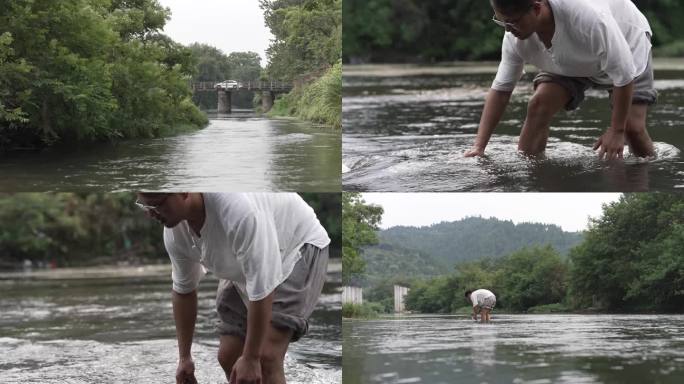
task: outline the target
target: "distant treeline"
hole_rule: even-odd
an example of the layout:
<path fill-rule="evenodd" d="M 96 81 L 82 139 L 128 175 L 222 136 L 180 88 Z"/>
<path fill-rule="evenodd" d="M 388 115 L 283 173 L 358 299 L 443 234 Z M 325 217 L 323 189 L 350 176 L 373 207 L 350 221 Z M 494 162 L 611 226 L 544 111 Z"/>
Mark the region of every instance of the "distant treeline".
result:
<path fill-rule="evenodd" d="M 196 63 L 191 51 L 160 33 L 170 16 L 170 11 L 159 4 L 157 0 L 15 0 L 0 2 L 0 149 L 35 148 L 53 144 L 141 137 L 156 137 L 180 131 L 201 128 L 208 120 L 192 102 L 189 80 L 196 71 Z"/>
<path fill-rule="evenodd" d="M 258 53 L 252 52 L 233 52 L 226 54 L 217 48 L 209 45 L 194 43 L 189 48 L 197 64 L 197 70 L 192 78 L 192 82 L 203 82 L 216 83 L 228 80 L 234 80 L 243 82 L 263 80 L 269 80 L 261 65 L 261 59 Z M 218 101 L 217 91 L 201 91 L 193 93 L 193 100 L 201 109 L 216 109 Z M 234 92 L 231 96 L 231 103 L 234 107 L 243 108 L 253 108 L 254 92 L 241 91 L 243 92 Z"/>
<path fill-rule="evenodd" d="M 147 217 L 134 203 L 136 199 L 135 193 L 109 193 L 87 194 L 61 193 L 21 193 L 0 195 L 0 269 L 17 269 L 27 259 L 35 265 L 77 266 L 111 264 L 122 262 L 137 264 L 153 262 L 165 262 L 168 258 L 162 240 L 162 225 Z M 339 194 L 321 194 L 307 193 L 301 195 L 315 210 L 319 219 L 331 237 L 331 257 L 339 257 L 341 238 L 340 215 L 341 206 Z"/>
<path fill-rule="evenodd" d="M 345 63 L 380 62 L 425 62 L 467 60 L 499 60 L 503 29 L 491 21 L 493 13 L 488 0 L 433 0 L 429 1 L 411 0 L 344 0 L 344 18 L 343 57 Z M 684 29 L 680 28 L 684 15 L 684 3 L 680 1 L 664 0 L 634 0 L 637 7 L 647 16 L 654 33 L 653 43 L 656 55 L 679 56 L 684 55 Z"/>
<path fill-rule="evenodd" d="M 524 248 L 499 259 L 488 259 L 457 264 L 454 272 L 433 279 L 418 281 L 403 281 L 412 287 L 405 301 L 408 309 L 421 312 L 452 312 L 469 305 L 464 299 L 465 289 L 487 288 L 497 294 L 497 308 L 511 311 L 546 312 L 575 310 L 620 311 L 657 311 L 684 312 L 684 197 L 680 194 L 643 193 L 625 195 L 618 201 L 605 206 L 602 217 L 592 220 L 583 242 L 571 250 L 567 260 L 549 246 Z M 387 298 L 381 295 L 375 299 L 381 302 Z M 378 288 L 381 292 L 387 291 L 381 284 Z"/>

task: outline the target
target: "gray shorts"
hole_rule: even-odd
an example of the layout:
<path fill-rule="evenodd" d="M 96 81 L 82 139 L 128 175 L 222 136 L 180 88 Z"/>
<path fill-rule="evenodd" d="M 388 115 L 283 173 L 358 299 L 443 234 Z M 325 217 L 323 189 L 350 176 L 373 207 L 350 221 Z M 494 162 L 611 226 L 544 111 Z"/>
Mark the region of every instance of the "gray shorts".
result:
<path fill-rule="evenodd" d="M 612 102 L 612 86 L 608 85 L 595 83 L 588 78 L 576 77 L 568 77 L 542 71 L 534 77 L 533 83 L 535 91 L 539 84 L 547 82 L 555 83 L 560 85 L 568 91 L 570 95 L 570 100 L 565 106 L 565 110 L 575 110 L 584 99 L 586 90 L 590 88 L 605 89 L 610 93 Z M 647 66 L 643 73 L 634 80 L 634 84 L 632 100 L 632 104 L 641 104 L 652 105 L 656 103 L 657 99 L 657 92 L 654 87 L 654 78 L 652 64 L 652 57 L 650 54 Z"/>
<path fill-rule="evenodd" d="M 496 298 L 493 296 L 491 296 L 478 301 L 477 306 L 481 308 L 482 309 L 486 309 L 490 311 L 495 307 L 496 303 Z"/>
<path fill-rule="evenodd" d="M 300 249 L 301 257 L 295 265 L 289 277 L 274 290 L 274 295 L 271 324 L 274 328 L 286 331 L 293 330 L 292 342 L 296 341 L 307 333 L 308 327 L 308 320 L 316 305 L 326 278 L 328 258 L 328 247 L 320 249 L 310 244 L 306 244 Z M 220 280 L 216 301 L 216 307 L 219 317 L 217 332 L 221 335 L 230 335 L 237 336 L 243 339 L 246 337 L 247 319 L 247 309 L 232 281 Z"/>

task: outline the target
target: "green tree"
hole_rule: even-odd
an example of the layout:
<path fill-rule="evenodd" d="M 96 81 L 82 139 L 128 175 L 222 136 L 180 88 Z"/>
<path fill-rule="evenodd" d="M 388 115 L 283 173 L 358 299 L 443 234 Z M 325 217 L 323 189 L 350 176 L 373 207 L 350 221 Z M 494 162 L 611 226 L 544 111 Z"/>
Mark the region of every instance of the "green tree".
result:
<path fill-rule="evenodd" d="M 194 72 L 195 65 L 188 50 L 159 33 L 169 16 L 169 11 L 153 0 L 112 1 L 108 0 L 18 0 L 0 2 L 0 24 L 5 30 L 0 45 L 3 58 L 0 81 L 12 83 L 0 93 L 4 112 L 0 116 L 0 130 L 4 147 L 27 146 L 38 147 L 60 142 L 107 140 L 124 137 L 156 136 L 172 132 L 175 127 L 200 127 L 208 121 L 190 102 L 189 76 Z"/>
<path fill-rule="evenodd" d="M 543 247 L 524 248 L 502 259 L 501 264 L 494 278 L 493 287 L 499 294 L 498 300 L 506 307 L 518 311 L 524 311 L 531 307 L 536 306 L 558 303 L 564 300 L 566 296 L 568 267 L 557 252 L 549 246 Z"/>
<path fill-rule="evenodd" d="M 259 80 L 262 70 L 260 62 L 261 62 L 260 56 L 254 52 L 231 52 L 227 59 L 232 71 L 231 78 L 242 82 Z"/>
<path fill-rule="evenodd" d="M 341 59 L 342 41 L 342 0 L 259 0 L 261 7 L 264 11 L 266 24 L 274 36 L 274 41 L 267 50 L 268 62 L 267 71 L 271 78 L 289 81 L 304 73 L 319 71 L 335 64 Z"/>
<path fill-rule="evenodd" d="M 576 306 L 582 307 L 593 306 L 610 310 L 667 309 L 681 310 L 684 297 L 682 286 L 684 276 L 682 239 L 682 225 L 684 221 L 684 197 L 677 194 L 647 193 L 641 194 L 626 194 L 617 202 L 604 206 L 603 215 L 597 219 L 593 219 L 585 241 L 571 252 L 572 267 L 571 276 L 571 294 Z"/>
<path fill-rule="evenodd" d="M 383 213 L 383 208 L 379 206 L 371 204 L 366 204 L 359 193 L 349 192 L 342 193 L 342 243 L 343 283 L 348 284 L 352 282 L 352 279 L 363 272 L 365 265 L 359 253 L 362 246 L 375 243 L 377 239 L 375 231 L 377 230 Z"/>

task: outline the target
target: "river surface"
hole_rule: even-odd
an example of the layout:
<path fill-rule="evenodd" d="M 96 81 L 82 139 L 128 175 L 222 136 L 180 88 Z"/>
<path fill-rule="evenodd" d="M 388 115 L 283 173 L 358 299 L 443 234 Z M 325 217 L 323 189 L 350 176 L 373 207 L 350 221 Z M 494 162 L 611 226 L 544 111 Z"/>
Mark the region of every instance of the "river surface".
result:
<path fill-rule="evenodd" d="M 517 153 L 517 140 L 526 114 L 527 102 L 533 91 L 529 73 L 517 86 L 507 110 L 488 145 L 483 158 L 466 158 L 462 155 L 474 143 L 485 95 L 494 77 L 493 68 L 479 68 L 471 65 L 453 68 L 435 67 L 398 71 L 380 66 L 369 71 L 346 67 L 343 79 L 343 169 L 342 182 L 345 190 L 375 191 L 656 191 L 684 190 L 684 69 L 655 70 L 655 86 L 659 93 L 659 102 L 650 109 L 647 123 L 649 132 L 655 143 L 657 158 L 649 161 L 630 156 L 623 161 L 606 163 L 598 160 L 592 148 L 595 141 L 610 124 L 610 112 L 607 91 L 589 90 L 579 110 L 559 113 L 552 122 L 550 137 L 545 154 L 534 159 Z"/>
<path fill-rule="evenodd" d="M 142 190 L 187 191 L 265 191 L 340 192 L 341 140 L 340 131 L 291 119 L 268 119 L 244 110 L 224 115 L 213 114 L 207 127 L 192 133 L 167 138 L 123 141 L 113 144 L 90 145 L 75 149 L 52 149 L 39 153 L 14 153 L 0 158 L 0 191 L 101 191 Z"/>
<path fill-rule="evenodd" d="M 175 383 L 177 348 L 170 296 L 171 289 L 170 276 L 87 279 L 28 280 L 4 278 L 0 282 L 0 373 L 2 383 L 150 383 Z M 340 274 L 327 283 L 311 320 L 309 333 L 299 341 L 290 345 L 285 362 L 285 370 L 288 383 L 302 384 L 306 383 L 321 384 L 340 383 L 342 374 Z M 218 336 L 213 332 L 217 317 L 214 307 L 218 280 L 206 278 L 200 285 L 198 317 L 193 349 L 197 377 L 200 383 L 227 383 L 225 377 L 216 359 Z"/>
<path fill-rule="evenodd" d="M 681 383 L 684 376 L 684 315 L 498 315 L 494 313 L 490 324 L 479 324 L 464 316 L 407 316 L 376 320 L 343 320 L 343 384 L 378 383 L 394 384 L 407 383 L 451 384 L 484 383 L 621 383 Z"/>

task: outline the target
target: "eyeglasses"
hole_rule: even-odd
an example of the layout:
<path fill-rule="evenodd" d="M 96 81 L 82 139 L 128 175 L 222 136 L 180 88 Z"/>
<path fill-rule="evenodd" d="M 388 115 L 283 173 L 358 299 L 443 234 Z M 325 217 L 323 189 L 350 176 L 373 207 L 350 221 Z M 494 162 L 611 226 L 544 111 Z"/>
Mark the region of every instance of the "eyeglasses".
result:
<path fill-rule="evenodd" d="M 518 26 L 517 25 L 526 14 L 533 8 L 534 8 L 534 4 L 532 4 L 523 14 L 514 20 L 512 20 L 509 22 L 505 22 L 497 19 L 495 14 L 494 16 L 493 14 L 492 20 L 493 22 L 507 30 L 513 29 L 518 30 Z"/>
<path fill-rule="evenodd" d="M 169 196 L 170 195 L 166 195 L 160 202 L 155 205 L 147 205 L 143 203 L 138 200 L 136 200 L 135 205 L 144 210 L 149 212 L 150 211 L 155 213 L 159 213 L 159 208 L 165 203 Z"/>

